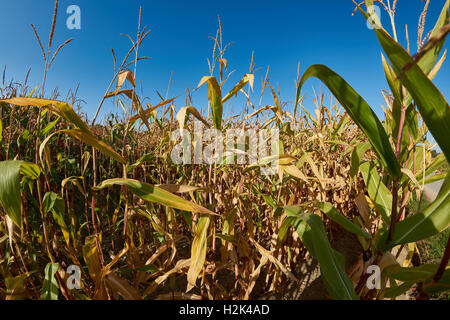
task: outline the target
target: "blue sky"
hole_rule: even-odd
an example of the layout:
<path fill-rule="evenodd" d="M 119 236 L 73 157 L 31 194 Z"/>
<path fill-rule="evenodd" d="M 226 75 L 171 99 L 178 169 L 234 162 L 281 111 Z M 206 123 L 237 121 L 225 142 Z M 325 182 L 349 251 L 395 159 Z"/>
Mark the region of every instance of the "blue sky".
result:
<path fill-rule="evenodd" d="M 383 102 L 381 91 L 387 87 L 381 67 L 381 49 L 372 30 L 368 29 L 360 13 L 351 16 L 354 6 L 351 0 L 206 1 L 170 1 L 130 0 L 124 1 L 60 0 L 55 43 L 59 44 L 68 38 L 74 38 L 73 42 L 58 55 L 49 72 L 46 88 L 47 94 L 57 85 L 64 98 L 70 88 L 74 88 L 80 83 L 78 97 L 86 101 L 82 109 L 92 118 L 113 74 L 113 62 L 110 49 L 114 48 L 117 57 L 122 57 L 128 50 L 130 41 L 119 34 L 136 35 L 138 11 L 141 5 L 143 16 L 142 25 L 151 29 L 151 33 L 140 49 L 140 54 L 153 58 L 138 65 L 137 80 L 142 83 L 147 102 L 154 104 L 160 101 L 155 90 L 165 95 L 171 72 L 174 82 L 168 96 L 181 96 L 176 102 L 177 107 L 184 106 L 186 85 L 193 91 L 203 76 L 209 74 L 206 58 L 211 58 L 213 41 L 206 37 L 216 35 L 218 13 L 222 19 L 224 43 L 233 42 L 225 56 L 229 63 L 229 70 L 235 70 L 223 90 L 228 91 L 248 70 L 249 61 L 253 51 L 256 68 L 262 68 L 255 74 L 255 90 L 252 96 L 253 103 L 258 104 L 261 79 L 265 76 L 266 68 L 270 65 L 269 79 L 273 85 L 279 85 L 282 101 L 293 102 L 295 95 L 295 83 L 298 61 L 303 73 L 310 64 L 325 64 L 340 74 L 364 97 L 380 116 Z M 32 68 L 29 83 L 33 86 L 40 85 L 43 71 L 42 56 L 29 23 L 36 25 L 45 46 L 47 42 L 54 2 L 50 0 L 16 0 L 12 1 L 2 1 L 0 15 L 0 68 L 7 66 L 6 78 L 22 82 L 28 69 Z M 405 23 L 409 26 L 412 52 L 416 50 L 416 32 L 418 19 L 424 4 L 421 0 L 399 0 L 396 18 L 400 42 L 405 43 Z M 70 30 L 66 29 L 67 7 L 74 4 L 81 8 L 81 30 Z M 446 98 L 450 99 L 449 62 L 446 61 L 435 81 Z M 445 0 L 432 0 L 429 9 L 426 31 L 433 27 Z M 312 108 L 313 87 L 318 92 L 326 92 L 325 87 L 314 79 L 305 84 L 306 106 Z M 205 110 L 207 106 L 206 87 L 192 93 L 194 107 Z M 238 114 L 242 109 L 242 99 L 233 99 L 225 108 L 227 112 Z M 262 104 L 274 104 L 270 94 L 266 92 Z M 101 113 L 101 117 L 114 109 L 108 102 Z M 388 15 L 382 10 L 382 20 L 388 31 Z"/>

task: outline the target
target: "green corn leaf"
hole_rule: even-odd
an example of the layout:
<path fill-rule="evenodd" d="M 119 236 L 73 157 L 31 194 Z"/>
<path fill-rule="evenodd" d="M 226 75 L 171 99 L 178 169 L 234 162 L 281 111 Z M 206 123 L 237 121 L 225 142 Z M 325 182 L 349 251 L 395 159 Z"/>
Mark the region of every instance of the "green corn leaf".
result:
<path fill-rule="evenodd" d="M 438 269 L 439 265 L 429 264 L 425 264 L 417 267 L 407 268 L 400 268 L 392 273 L 391 276 L 394 279 L 404 282 L 419 282 L 424 281 L 429 278 L 434 276 Z"/>
<path fill-rule="evenodd" d="M 418 181 L 422 181 L 424 174 L 426 178 L 427 177 L 435 171 L 439 169 L 446 161 L 445 155 L 444 154 L 440 154 L 433 159 L 433 160 L 425 170 L 425 175 L 424 172 L 424 168 L 420 168 L 422 169 L 416 174 L 416 178 Z M 417 152 L 417 149 L 421 149 L 424 150 L 421 148 L 417 148 L 416 150 Z"/>
<path fill-rule="evenodd" d="M 312 235 L 312 231 L 309 225 L 295 214 L 292 212 L 286 211 L 286 212 L 289 217 L 294 216 L 296 220 L 290 221 L 292 221 L 292 225 L 296 231 L 300 238 L 302 242 L 312 256 L 315 257 L 317 256 L 314 250 L 313 240 Z"/>
<path fill-rule="evenodd" d="M 22 225 L 21 197 L 20 194 L 20 174 L 35 181 L 40 175 L 40 170 L 38 166 L 34 164 L 18 160 L 9 160 L 0 162 L 0 204 L 11 219 L 20 229 Z"/>
<path fill-rule="evenodd" d="M 426 209 L 399 222 L 395 225 L 395 229 L 392 237 L 392 241 L 387 245 L 385 244 L 388 234 L 386 230 L 383 231 L 378 241 L 378 246 L 381 250 L 385 251 L 397 245 L 415 242 L 422 240 L 437 234 L 447 229 L 450 225 L 450 174 L 448 174 L 435 201 L 429 205 Z"/>
<path fill-rule="evenodd" d="M 392 66 L 394 71 L 399 77 L 401 82 L 409 92 L 414 100 L 427 126 L 449 161 L 450 161 L 450 142 L 447 138 L 449 134 L 450 112 L 450 107 L 441 93 L 427 76 L 428 70 L 423 70 L 399 44 L 394 40 L 390 36 L 384 29 L 374 29 L 378 39 Z M 427 69 L 429 64 L 431 66 L 437 57 L 434 57 L 439 49 L 440 43 L 431 52 L 433 54 L 426 58 L 422 68 Z M 445 21 L 448 19 L 448 8 L 450 0 L 447 0 L 443 12 L 447 11 L 441 15 Z M 366 19 L 368 19 L 368 15 L 360 7 L 360 10 Z"/>
<path fill-rule="evenodd" d="M 396 286 L 388 288 L 385 289 L 384 296 L 386 298 L 395 298 L 403 294 L 409 290 L 414 284 L 414 282 L 404 282 L 403 284 Z"/>
<path fill-rule="evenodd" d="M 439 41 L 431 50 L 425 52 L 425 54 L 419 59 L 418 64 L 425 74 L 429 74 L 433 68 L 441 52 L 445 42 L 445 38 Z M 430 34 L 429 38 L 436 37 L 439 33 L 441 28 L 447 24 L 449 20 L 449 9 L 450 1 L 447 0 L 433 29 Z M 363 12 L 361 8 L 359 8 L 367 20 L 369 17 L 375 17 L 377 24 L 382 28 L 374 30 L 383 30 L 383 32 L 387 32 L 381 27 L 381 22 L 375 14 L 373 10 L 373 0 L 365 0 L 366 8 L 367 6 L 368 11 L 367 13 Z"/>
<path fill-rule="evenodd" d="M 59 118 L 49 123 L 41 132 L 41 137 L 45 137 L 56 125 L 60 119 L 61 118 L 57 117 Z"/>
<path fill-rule="evenodd" d="M 206 81 L 208 88 L 208 98 L 211 109 L 213 119 L 213 123 L 215 128 L 221 130 L 222 115 L 223 111 L 222 96 L 221 89 L 218 83 L 216 78 L 211 76 L 204 76 L 201 80 L 198 86 L 199 87 L 203 85 Z"/>
<path fill-rule="evenodd" d="M 433 48 L 425 53 L 419 60 L 418 64 L 425 74 L 429 74 L 433 68 L 441 52 L 445 42 L 445 38 L 437 43 Z M 450 0 L 447 0 L 443 7 L 437 22 L 430 35 L 430 38 L 434 37 L 438 35 L 441 28 L 447 24 L 449 20 L 449 10 Z"/>
<path fill-rule="evenodd" d="M 365 238 L 370 239 L 370 235 L 359 227 L 349 220 L 336 209 L 331 203 L 325 202 L 319 202 L 321 203 L 316 203 L 317 207 L 332 220 L 337 223 L 346 230 L 357 235 Z"/>
<path fill-rule="evenodd" d="M 289 229 L 294 223 L 298 218 L 294 217 L 286 217 L 283 221 L 281 225 L 278 233 L 277 242 L 279 244 L 283 243 L 289 230 Z"/>
<path fill-rule="evenodd" d="M 64 220 L 64 216 L 65 208 L 64 199 L 60 197 L 55 193 L 51 192 L 47 192 L 43 198 L 43 203 L 44 213 L 48 213 L 51 212 L 58 225 L 59 225 L 63 234 L 65 240 L 68 245 L 70 244 L 70 235 L 69 230 L 65 221 Z"/>
<path fill-rule="evenodd" d="M 393 93 L 394 97 L 397 101 L 402 101 L 402 93 L 401 84 L 399 80 L 397 78 L 395 73 L 392 69 L 388 62 L 386 60 L 383 54 L 381 54 L 382 58 L 382 64 L 386 79 L 390 88 L 392 93 Z"/>
<path fill-rule="evenodd" d="M 333 299 L 340 300 L 357 300 L 359 299 L 353 287 L 352 281 L 349 278 L 345 271 L 345 258 L 339 253 L 332 248 L 327 238 L 325 229 L 322 221 L 319 216 L 302 212 L 301 208 L 293 206 L 283 208 L 292 216 L 295 216 L 307 223 L 312 232 L 308 233 L 309 239 L 304 243 L 313 248 L 313 250 L 309 250 L 311 254 L 314 253 L 314 257 L 319 261 L 322 276 L 329 293 Z"/>
<path fill-rule="evenodd" d="M 21 166 L 24 161 L 2 161 L 0 164 L 0 203 L 3 208 L 8 215 L 15 224 L 20 228 L 22 227 L 22 218 L 21 205 L 20 186 L 19 175 Z"/>
<path fill-rule="evenodd" d="M 443 174 L 437 174 L 425 179 L 424 183 L 425 185 L 429 184 L 445 179 L 446 175 L 447 174 L 441 173 Z"/>
<path fill-rule="evenodd" d="M 35 180 L 40 177 L 41 172 L 40 167 L 35 164 L 27 162 L 23 162 L 21 163 L 20 172 L 21 174 L 28 177 L 29 178 Z"/>
<path fill-rule="evenodd" d="M 45 268 L 45 278 L 42 289 L 41 300 L 58 300 L 59 287 L 56 277 L 55 279 L 55 275 L 58 269 L 59 265 L 58 263 L 48 263 Z"/>
<path fill-rule="evenodd" d="M 439 281 L 439 282 L 436 283 L 433 278 L 434 278 L 434 275 L 425 281 L 424 280 L 423 287 L 424 291 L 429 295 L 438 294 L 436 293 L 445 292 L 450 292 L 450 267 L 447 267 Z"/>
<path fill-rule="evenodd" d="M 384 184 L 380 178 L 380 177 L 373 162 L 366 162 L 360 165 L 360 169 L 367 187 L 370 198 L 373 202 L 378 212 L 382 218 L 385 223 L 389 224 L 392 207 L 392 195 L 389 190 Z"/>
<path fill-rule="evenodd" d="M 354 148 L 352 153 L 351 160 L 350 173 L 351 177 L 355 177 L 357 175 L 361 160 L 363 156 L 370 147 L 370 143 L 364 142 L 365 143 L 360 143 Z"/>
<path fill-rule="evenodd" d="M 399 177 L 401 173 L 399 164 L 397 160 L 387 135 L 381 123 L 374 112 L 363 98 L 341 77 L 336 73 L 327 67 L 322 65 L 313 65 L 307 69 L 302 77 L 297 90 L 301 90 L 304 83 L 311 77 L 315 77 L 321 80 L 328 88 L 346 110 L 352 119 L 360 128 L 365 134 L 369 140 L 383 165 L 387 168 L 393 177 Z"/>

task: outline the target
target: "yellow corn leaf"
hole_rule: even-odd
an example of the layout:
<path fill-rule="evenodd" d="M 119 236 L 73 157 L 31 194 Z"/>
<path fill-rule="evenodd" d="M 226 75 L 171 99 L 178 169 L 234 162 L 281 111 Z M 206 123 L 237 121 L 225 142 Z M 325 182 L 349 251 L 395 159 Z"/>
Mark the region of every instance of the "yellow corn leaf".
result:
<path fill-rule="evenodd" d="M 233 88 L 222 100 L 222 104 L 229 100 L 232 96 L 237 95 L 238 92 L 248 83 L 249 83 L 250 87 L 253 88 L 254 76 L 253 74 L 246 74 L 241 81 L 237 84 Z"/>
<path fill-rule="evenodd" d="M 89 274 L 92 279 L 96 281 L 98 276 L 100 275 L 101 269 L 100 261 L 97 249 L 96 240 L 95 236 L 89 236 L 85 238 L 85 243 L 82 249 L 83 253 L 83 257 L 88 269 Z"/>
<path fill-rule="evenodd" d="M 4 100 L 0 100 L 0 102 L 3 102 L 18 106 L 34 106 L 46 108 L 64 118 L 64 119 L 78 128 L 83 132 L 90 133 L 88 127 L 74 111 L 71 106 L 64 102 L 53 100 L 33 98 L 15 97 L 17 98 L 13 98 Z"/>
<path fill-rule="evenodd" d="M 411 262 L 416 248 L 416 244 L 414 243 L 409 243 L 408 246 L 408 253 L 403 263 L 403 267 L 409 267 L 409 266 Z"/>
<path fill-rule="evenodd" d="M 124 70 L 120 72 L 117 78 L 116 92 L 119 91 L 127 79 L 134 88 L 135 86 L 135 82 L 133 73 L 129 70 Z"/>
<path fill-rule="evenodd" d="M 123 164 L 127 164 L 126 163 L 125 159 L 119 154 L 109 145 L 93 136 L 92 134 L 83 132 L 83 131 L 75 129 L 70 129 L 66 130 L 61 130 L 61 132 L 65 132 L 74 138 L 79 140 L 84 143 L 89 145 L 95 148 L 99 151 Z"/>
<path fill-rule="evenodd" d="M 125 94 L 128 98 L 132 99 L 133 95 L 133 89 L 124 89 L 126 90 L 114 91 L 110 92 L 105 95 L 105 99 L 116 96 L 123 94 Z"/>
<path fill-rule="evenodd" d="M 133 193 L 142 199 L 146 201 L 157 203 L 173 208 L 190 212 L 192 212 L 213 215 L 217 215 L 217 214 L 195 203 L 186 200 L 165 190 L 149 184 L 131 179 L 116 178 L 103 181 L 94 189 L 98 190 L 115 185 L 120 185 L 125 186 Z"/>
<path fill-rule="evenodd" d="M 196 285 L 196 281 L 199 274 L 203 267 L 206 257 L 207 241 L 208 229 L 210 222 L 210 216 L 204 215 L 199 220 L 197 224 L 196 230 L 196 234 L 192 244 L 191 251 L 191 261 L 187 276 L 188 283 L 186 292 L 189 292 Z"/>
<path fill-rule="evenodd" d="M 143 115 L 147 118 L 157 109 L 160 107 L 170 103 L 174 101 L 177 97 L 175 97 L 161 102 L 157 105 L 155 106 L 151 106 L 148 102 L 147 104 L 148 108 L 147 109 L 143 111 Z M 140 115 L 137 115 L 130 118 L 131 122 L 140 118 Z"/>
<path fill-rule="evenodd" d="M 172 193 L 186 193 L 200 190 L 203 188 L 193 186 L 183 185 L 168 184 L 165 184 L 161 185 L 154 185 L 157 187 Z"/>
<path fill-rule="evenodd" d="M 186 116 L 188 112 L 195 116 L 195 117 L 203 123 L 210 129 L 210 125 L 193 106 L 188 106 L 180 109 L 176 116 L 176 118 L 179 124 L 180 128 L 180 129 L 184 129 L 184 125 L 186 120 Z"/>

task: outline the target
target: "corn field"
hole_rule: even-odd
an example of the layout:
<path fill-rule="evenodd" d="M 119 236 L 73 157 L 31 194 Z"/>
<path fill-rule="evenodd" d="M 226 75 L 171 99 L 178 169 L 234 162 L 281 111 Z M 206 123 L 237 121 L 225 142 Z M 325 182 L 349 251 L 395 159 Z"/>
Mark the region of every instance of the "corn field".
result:
<path fill-rule="evenodd" d="M 258 101 L 251 101 L 250 92 L 256 84 L 253 62 L 238 84 L 228 83 L 228 64 L 220 20 L 209 65 L 211 73 L 199 80 L 199 87 L 207 86 L 209 109 L 203 113 L 193 104 L 189 91 L 184 102 L 180 97 L 164 98 L 156 105 L 145 104 L 136 79 L 138 64 L 147 58 L 139 56 L 139 48 L 149 33 L 139 17 L 137 37 L 122 60 L 114 56 L 114 74 L 92 120 L 83 114 L 75 91 L 63 101 L 56 95 L 44 97 L 45 78 L 55 57 L 71 40 L 53 49 L 57 0 L 47 49 L 43 47 L 39 32 L 31 25 L 42 50 L 44 71 L 42 88 L 3 81 L 0 91 L 0 299 L 67 300 L 104 300 L 179 299 L 188 300 L 309 299 L 310 277 L 318 278 L 325 299 L 350 300 L 401 299 L 407 293 L 415 299 L 428 299 L 436 294 L 450 291 L 450 239 L 440 264 L 424 264 L 419 261 L 417 243 L 447 230 L 450 225 L 450 179 L 448 173 L 450 154 L 450 107 L 433 81 L 447 57 L 443 47 L 450 29 L 448 0 L 429 34 L 423 37 L 424 20 L 419 26 L 420 44 L 414 56 L 398 43 L 394 16 L 397 1 L 379 1 L 388 12 L 393 25 L 383 26 L 374 16 L 372 0 L 355 5 L 357 13 L 377 26 L 374 31 L 383 50 L 381 65 L 389 87 L 384 92 L 384 119 L 379 119 L 367 102 L 339 75 L 324 65 L 312 65 L 298 78 L 293 110 L 288 110 L 269 78 L 269 69 L 261 83 L 261 92 L 272 96 L 273 104 L 258 108 Z M 173 138 L 175 130 L 193 133 L 198 123 L 221 134 L 228 130 L 276 130 L 276 172 L 271 175 L 261 174 L 275 159 L 267 156 L 247 164 L 238 164 L 238 153 L 227 153 L 212 163 L 180 164 L 173 161 L 172 152 L 180 141 Z M 315 95 L 313 106 L 305 106 L 302 90 L 311 78 L 317 78 L 328 88 L 332 96 Z M 246 100 L 242 114 L 228 116 L 224 105 L 236 96 Z M 102 124 L 96 120 L 104 104 L 111 102 L 123 110 L 123 117 L 112 113 Z M 424 201 L 425 185 L 440 180 L 444 183 L 433 202 Z M 240 142 L 224 140 L 245 156 L 256 146 L 246 137 Z M 371 280 L 370 266 L 378 266 L 380 274 L 375 286 L 368 286 Z M 428 140 L 431 133 L 442 153 L 433 156 L 434 147 Z M 206 148 L 209 143 L 192 141 L 187 142 L 189 147 Z"/>

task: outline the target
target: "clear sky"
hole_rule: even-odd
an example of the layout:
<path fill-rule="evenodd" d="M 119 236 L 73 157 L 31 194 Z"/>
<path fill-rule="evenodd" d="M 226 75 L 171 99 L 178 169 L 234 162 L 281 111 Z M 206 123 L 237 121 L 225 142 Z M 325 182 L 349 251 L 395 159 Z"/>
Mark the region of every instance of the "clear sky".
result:
<path fill-rule="evenodd" d="M 199 1 L 111 0 L 105 1 L 83 0 L 60 0 L 55 39 L 56 45 L 69 38 L 74 38 L 73 42 L 63 49 L 51 67 L 46 87 L 48 93 L 57 85 L 64 98 L 70 88 L 74 88 L 80 83 L 78 97 L 86 101 L 82 109 L 92 118 L 113 74 L 112 47 L 118 59 L 127 52 L 131 42 L 120 33 L 136 35 L 138 12 L 141 5 L 143 16 L 142 24 L 152 31 L 140 50 L 141 55 L 153 58 L 138 65 L 137 79 L 142 85 L 148 102 L 155 104 L 160 101 L 155 90 L 165 95 L 171 72 L 174 82 L 168 96 L 181 96 L 175 103 L 178 108 L 184 105 L 186 85 L 193 91 L 203 76 L 209 74 L 206 58 L 211 58 L 213 41 L 206 37 L 216 35 L 218 13 L 222 19 L 224 43 L 233 42 L 226 54 L 230 70 L 235 70 L 223 90 L 228 91 L 248 70 L 249 61 L 253 51 L 256 68 L 263 68 L 256 72 L 255 87 L 252 100 L 258 105 L 261 80 L 265 75 L 266 69 L 270 64 L 269 78 L 274 86 L 279 84 L 282 100 L 292 104 L 295 97 L 295 83 L 298 61 L 303 73 L 310 64 L 325 64 L 343 76 L 369 103 L 380 116 L 383 102 L 381 91 L 387 87 L 381 65 L 381 49 L 372 30 L 368 29 L 362 16 L 358 13 L 351 16 L 354 6 L 351 0 L 297 0 Z M 29 23 L 36 25 L 45 47 L 48 39 L 54 0 L 2 0 L 0 7 L 0 69 L 7 65 L 6 78 L 22 82 L 28 69 L 32 68 L 29 82 L 31 86 L 41 85 L 43 72 L 42 55 Z M 405 44 L 405 23 L 409 26 L 412 52 L 416 52 L 416 34 L 418 19 L 424 4 L 421 0 L 398 0 L 397 19 L 399 41 Z M 435 82 L 446 98 L 450 99 L 450 65 L 446 60 Z M 81 30 L 67 30 L 67 7 L 74 4 L 81 8 Z M 426 30 L 432 29 L 445 0 L 431 0 L 427 21 Z M 317 92 L 325 91 L 318 81 L 312 80 L 305 85 L 306 105 L 312 109 L 313 86 Z M 206 87 L 192 93 L 194 106 L 204 110 L 207 106 L 207 92 Z M 226 111 L 236 114 L 242 110 L 242 101 L 234 99 L 225 107 Z M 382 23 L 390 31 L 387 14 L 382 10 Z M 262 104 L 273 104 L 270 93 L 266 92 Z M 111 104 L 105 104 L 100 117 L 113 110 Z"/>

